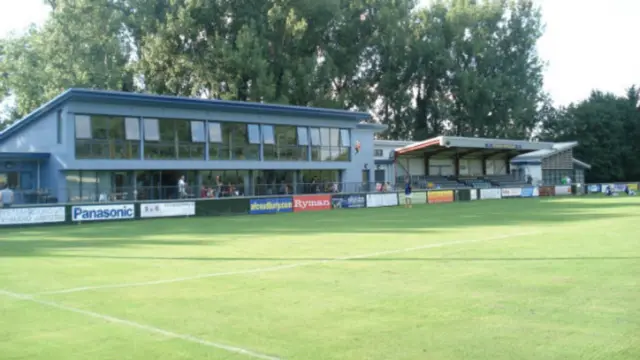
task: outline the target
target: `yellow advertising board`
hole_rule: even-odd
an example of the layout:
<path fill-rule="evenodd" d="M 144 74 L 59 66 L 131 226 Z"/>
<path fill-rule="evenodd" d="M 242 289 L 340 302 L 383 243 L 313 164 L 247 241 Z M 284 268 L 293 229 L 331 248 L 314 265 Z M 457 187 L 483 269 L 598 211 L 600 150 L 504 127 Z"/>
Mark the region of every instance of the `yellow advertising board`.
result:
<path fill-rule="evenodd" d="M 428 203 L 432 204 L 433 203 L 449 203 L 454 201 L 454 194 L 452 190 L 442 190 L 440 191 L 429 191 L 427 197 L 428 199 Z"/>

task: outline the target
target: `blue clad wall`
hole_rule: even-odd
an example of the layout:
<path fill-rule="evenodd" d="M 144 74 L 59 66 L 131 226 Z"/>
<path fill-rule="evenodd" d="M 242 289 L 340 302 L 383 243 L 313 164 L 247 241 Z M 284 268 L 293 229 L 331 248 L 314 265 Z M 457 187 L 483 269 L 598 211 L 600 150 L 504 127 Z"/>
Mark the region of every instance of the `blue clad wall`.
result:
<path fill-rule="evenodd" d="M 30 124 L 12 136 L 0 142 L 0 152 L 29 153 L 51 153 L 51 157 L 47 160 L 40 162 L 40 188 L 58 188 L 62 177 L 60 170 L 64 168 L 67 160 L 71 154 L 68 153 L 73 150 L 65 132 L 68 132 L 69 125 L 63 122 L 62 135 L 62 144 L 58 144 L 57 122 L 58 112 L 53 110 L 37 121 Z M 35 167 L 38 164 L 34 162 L 19 162 L 20 166 L 31 164 L 34 168 L 34 177 L 36 176 Z M 67 118 L 64 109 L 60 107 L 62 119 Z"/>

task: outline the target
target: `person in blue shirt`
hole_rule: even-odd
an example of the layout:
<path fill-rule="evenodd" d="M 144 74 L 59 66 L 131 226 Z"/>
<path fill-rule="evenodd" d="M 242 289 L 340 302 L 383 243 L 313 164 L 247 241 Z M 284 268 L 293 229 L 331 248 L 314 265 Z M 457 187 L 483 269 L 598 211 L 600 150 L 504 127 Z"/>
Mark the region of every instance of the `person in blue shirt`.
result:
<path fill-rule="evenodd" d="M 405 207 L 407 208 L 411 208 L 412 206 L 412 189 L 411 184 L 409 179 L 407 178 L 405 181 Z"/>

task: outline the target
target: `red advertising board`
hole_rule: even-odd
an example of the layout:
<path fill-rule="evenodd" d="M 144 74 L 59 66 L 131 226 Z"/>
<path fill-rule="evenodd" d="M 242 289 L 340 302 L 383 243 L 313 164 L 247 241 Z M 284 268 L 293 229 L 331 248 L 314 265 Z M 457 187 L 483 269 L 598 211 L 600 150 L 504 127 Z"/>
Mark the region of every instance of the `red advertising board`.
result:
<path fill-rule="evenodd" d="M 294 208 L 294 212 L 328 210 L 332 208 L 331 195 L 304 195 L 300 196 L 293 196 Z"/>

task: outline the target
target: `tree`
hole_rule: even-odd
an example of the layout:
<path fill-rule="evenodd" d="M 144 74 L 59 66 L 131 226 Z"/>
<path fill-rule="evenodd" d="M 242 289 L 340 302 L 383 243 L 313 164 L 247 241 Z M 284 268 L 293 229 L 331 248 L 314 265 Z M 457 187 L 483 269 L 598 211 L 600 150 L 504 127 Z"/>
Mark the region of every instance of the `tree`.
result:
<path fill-rule="evenodd" d="M 626 181 L 640 178 L 640 161 L 635 155 L 639 149 L 637 141 L 640 118 L 638 110 L 638 92 L 633 86 L 628 92 L 626 97 L 618 97 L 613 94 L 593 91 L 589 98 L 577 104 L 572 104 L 565 109 L 557 109 L 554 117 L 549 117 L 543 125 L 542 139 L 552 141 L 578 141 L 580 145 L 575 151 L 575 156 L 591 164 L 593 168 L 588 173 L 587 182 L 601 182 Z"/>
<path fill-rule="evenodd" d="M 51 15 L 41 30 L 33 27 L 23 36 L 9 38 L 2 41 L 2 52 L 0 56 L 0 93 L 13 96 L 16 105 L 10 110 L 9 122 L 23 116 L 65 89 L 72 87 L 94 88 L 133 91 L 133 74 L 128 67 L 129 46 L 122 38 L 121 29 L 122 15 L 118 10 L 109 6 L 108 0 L 91 1 L 87 0 L 70 1 L 66 0 L 57 0 Z"/>

